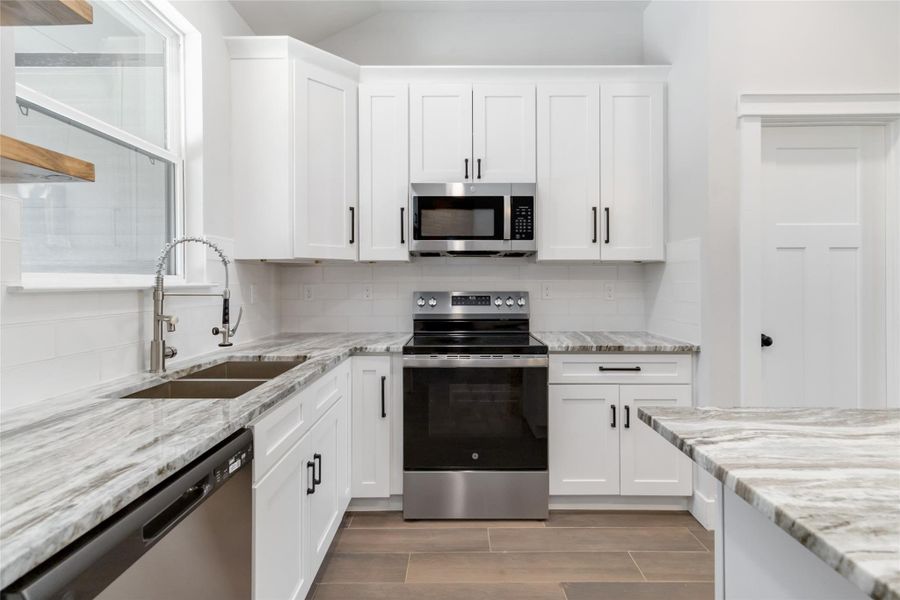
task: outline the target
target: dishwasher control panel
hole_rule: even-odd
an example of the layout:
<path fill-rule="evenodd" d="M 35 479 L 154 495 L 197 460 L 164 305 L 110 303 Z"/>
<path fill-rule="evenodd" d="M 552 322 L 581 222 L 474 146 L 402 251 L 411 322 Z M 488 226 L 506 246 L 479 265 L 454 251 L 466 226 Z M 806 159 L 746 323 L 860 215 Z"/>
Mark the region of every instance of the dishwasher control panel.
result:
<path fill-rule="evenodd" d="M 249 445 L 237 451 L 226 460 L 214 468 L 213 472 L 214 476 L 214 485 L 217 486 L 228 479 L 241 468 L 250 464 L 253 456 L 252 445 Z"/>

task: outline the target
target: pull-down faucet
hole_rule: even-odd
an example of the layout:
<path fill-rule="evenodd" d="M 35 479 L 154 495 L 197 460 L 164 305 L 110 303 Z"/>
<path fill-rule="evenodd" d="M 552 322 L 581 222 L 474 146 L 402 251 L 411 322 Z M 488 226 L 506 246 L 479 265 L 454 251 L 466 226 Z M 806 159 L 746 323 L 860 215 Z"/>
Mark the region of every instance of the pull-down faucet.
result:
<path fill-rule="evenodd" d="M 182 237 L 166 244 L 157 260 L 153 296 L 154 313 L 153 322 L 153 339 L 151 343 L 151 372 L 158 373 L 165 372 L 165 360 L 177 356 L 177 349 L 173 346 L 167 346 L 164 337 L 164 331 L 175 332 L 177 318 L 171 315 L 164 315 L 164 299 L 168 296 L 219 296 L 223 298 L 221 327 L 213 327 L 212 335 L 222 335 L 222 340 L 218 345 L 223 348 L 232 346 L 231 338 L 238 330 L 243 310 L 242 306 L 233 329 L 230 325 L 229 305 L 230 301 L 228 259 L 222 250 L 215 244 L 203 238 L 195 237 Z M 177 246 L 188 242 L 196 242 L 207 246 L 217 253 L 225 269 L 224 289 L 219 293 L 165 293 L 164 288 L 164 275 L 165 265 L 171 251 Z"/>

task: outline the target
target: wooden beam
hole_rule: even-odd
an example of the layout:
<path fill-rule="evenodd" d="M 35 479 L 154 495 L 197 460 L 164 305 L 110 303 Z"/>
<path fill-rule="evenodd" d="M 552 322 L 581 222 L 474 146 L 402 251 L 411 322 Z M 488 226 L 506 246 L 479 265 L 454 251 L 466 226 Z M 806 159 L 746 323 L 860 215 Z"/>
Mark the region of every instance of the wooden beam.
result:
<path fill-rule="evenodd" d="M 93 10 L 91 4 L 86 0 L 0 0 L 0 26 L 35 26 L 91 24 L 93 20 Z"/>
<path fill-rule="evenodd" d="M 0 135 L 0 183 L 28 183 L 91 182 L 95 181 L 95 169 L 93 163 L 82 160 L 18 140 L 5 135 Z"/>

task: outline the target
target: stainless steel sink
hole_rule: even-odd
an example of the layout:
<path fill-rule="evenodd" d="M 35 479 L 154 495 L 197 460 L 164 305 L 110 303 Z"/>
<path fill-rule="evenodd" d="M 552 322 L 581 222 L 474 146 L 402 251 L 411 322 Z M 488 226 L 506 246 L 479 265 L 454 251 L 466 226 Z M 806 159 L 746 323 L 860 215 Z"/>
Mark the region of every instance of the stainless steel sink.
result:
<path fill-rule="evenodd" d="M 269 379 L 279 376 L 292 368 L 305 362 L 306 356 L 300 359 L 287 361 L 226 361 L 181 377 L 177 380 L 214 379 L 226 379 L 230 380 L 243 379 Z"/>
<path fill-rule="evenodd" d="M 215 379 L 187 380 L 183 379 L 166 382 L 125 396 L 125 398 L 142 398 L 165 399 L 173 398 L 186 399 L 215 398 L 235 398 L 265 383 L 267 379 Z"/>

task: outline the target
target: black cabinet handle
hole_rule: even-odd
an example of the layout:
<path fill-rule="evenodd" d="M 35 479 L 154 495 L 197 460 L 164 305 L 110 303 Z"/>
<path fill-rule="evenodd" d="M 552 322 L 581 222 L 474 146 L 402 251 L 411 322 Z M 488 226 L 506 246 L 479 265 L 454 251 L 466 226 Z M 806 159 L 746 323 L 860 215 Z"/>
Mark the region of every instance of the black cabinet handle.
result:
<path fill-rule="evenodd" d="M 400 236 L 401 238 L 400 243 L 405 245 L 405 207 L 400 207 Z"/>
<path fill-rule="evenodd" d="M 386 376 L 382 376 L 381 379 L 381 418 L 386 418 L 386 407 L 385 390 Z"/>
<path fill-rule="evenodd" d="M 598 368 L 599 371 L 604 372 L 639 372 L 643 369 L 639 366 L 629 367 L 606 367 L 601 365 Z"/>
<path fill-rule="evenodd" d="M 605 219 L 605 238 L 604 243 L 609 245 L 610 241 L 610 211 L 609 207 L 604 207 Z"/>
<path fill-rule="evenodd" d="M 591 207 L 592 212 L 593 234 L 592 243 L 597 243 L 597 207 Z"/>
<path fill-rule="evenodd" d="M 615 405 L 611 405 L 611 410 L 612 418 L 610 426 L 613 428 L 617 427 L 616 426 L 616 407 Z"/>
<path fill-rule="evenodd" d="M 626 404 L 624 408 L 625 412 L 625 419 L 624 428 L 630 428 L 630 406 Z"/>
<path fill-rule="evenodd" d="M 316 470 L 314 467 L 314 483 L 316 486 L 322 484 L 322 455 L 316 452 L 313 457 L 318 469 L 318 475 L 316 475 Z"/>
<path fill-rule="evenodd" d="M 307 476 L 308 486 L 306 491 L 307 495 L 315 493 L 316 480 L 315 482 L 315 465 L 313 461 L 307 461 L 306 465 L 307 471 Z M 312 470 L 313 475 L 312 480 L 312 486 L 309 485 L 310 478 L 309 477 L 310 467 Z"/>
<path fill-rule="evenodd" d="M 480 158 L 478 159 L 477 160 L 477 178 L 481 180 L 481 165 L 482 159 Z"/>
<path fill-rule="evenodd" d="M 349 242 L 351 245 L 355 243 L 355 207 L 349 207 L 350 214 L 351 220 L 351 236 Z"/>
<path fill-rule="evenodd" d="M 763 333 L 762 335 L 761 333 L 761 347 L 768 347 L 772 346 L 774 341 L 772 337 L 767 335 Z"/>
<path fill-rule="evenodd" d="M 465 168 L 465 172 L 464 179 L 468 180 L 469 176 L 468 172 L 469 173 L 468 169 L 469 165 L 469 159 L 467 158 L 465 159 L 464 160 Z"/>

